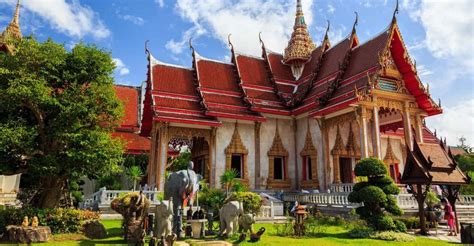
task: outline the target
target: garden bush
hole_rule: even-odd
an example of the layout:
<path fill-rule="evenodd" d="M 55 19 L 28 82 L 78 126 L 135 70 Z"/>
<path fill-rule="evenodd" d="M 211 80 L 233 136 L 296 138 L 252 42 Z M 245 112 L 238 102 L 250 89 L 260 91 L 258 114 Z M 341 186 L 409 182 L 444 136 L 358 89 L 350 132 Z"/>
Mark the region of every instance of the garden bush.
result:
<path fill-rule="evenodd" d="M 293 221 L 290 217 L 285 223 L 276 223 L 273 225 L 277 236 L 286 237 L 295 235 L 294 234 Z"/>
<path fill-rule="evenodd" d="M 369 236 L 373 239 L 376 239 L 388 241 L 405 242 L 410 242 L 415 241 L 415 237 L 411 235 L 405 233 L 390 231 L 385 231 L 381 232 L 377 232 Z"/>
<path fill-rule="evenodd" d="M 405 224 L 406 228 L 409 229 L 418 229 L 420 228 L 419 223 L 419 218 L 417 217 L 401 217 L 403 218 L 398 218 L 397 220 Z"/>
<path fill-rule="evenodd" d="M 396 201 L 393 195 L 397 195 L 399 191 L 398 187 L 393 182 L 393 180 L 386 176 L 387 170 L 384 163 L 380 160 L 376 158 L 365 158 L 358 162 L 355 168 L 355 173 L 359 178 L 360 176 L 367 177 L 367 181 L 357 183 L 348 197 L 349 202 L 358 203 L 363 203 L 364 205 L 356 209 L 357 214 L 359 214 L 360 218 L 365 220 L 375 229 L 380 231 L 402 229 L 401 224 L 397 227 L 392 218 L 386 213 L 390 213 L 394 215 L 401 215 L 403 212 L 397 205 Z"/>
<path fill-rule="evenodd" d="M 407 227 L 406 226 L 403 222 L 399 220 L 396 220 L 394 221 L 395 225 L 395 230 L 399 232 L 405 232 L 407 231 Z"/>
<path fill-rule="evenodd" d="M 202 189 L 198 194 L 198 196 L 199 204 L 204 207 L 208 210 L 212 210 L 215 215 L 218 214 L 219 209 L 221 208 L 224 203 L 225 197 L 226 197 L 224 191 L 220 189 L 214 188 L 209 188 L 206 186 L 202 188 Z"/>
<path fill-rule="evenodd" d="M 359 226 L 361 227 L 356 227 L 352 228 L 349 232 L 349 236 L 352 238 L 369 238 L 370 236 L 374 231 L 371 227 L 365 226 Z"/>
<path fill-rule="evenodd" d="M 100 217 L 99 213 L 91 211 L 68 208 L 42 209 L 26 207 L 28 208 L 15 209 L 9 208 L 4 210 L 0 210 L 0 234 L 4 233 L 7 225 L 21 225 L 24 216 L 28 216 L 30 223 L 33 216 L 38 216 L 39 224 L 43 226 L 49 226 L 53 234 L 64 233 L 75 233 L 80 231 L 84 222 L 91 220 L 98 220 Z"/>
<path fill-rule="evenodd" d="M 251 192 L 236 192 L 232 194 L 232 196 L 228 199 L 230 200 L 234 200 L 239 201 L 243 203 L 244 211 L 244 213 L 250 213 L 257 214 L 260 210 L 263 203 L 262 198 L 257 193 Z"/>

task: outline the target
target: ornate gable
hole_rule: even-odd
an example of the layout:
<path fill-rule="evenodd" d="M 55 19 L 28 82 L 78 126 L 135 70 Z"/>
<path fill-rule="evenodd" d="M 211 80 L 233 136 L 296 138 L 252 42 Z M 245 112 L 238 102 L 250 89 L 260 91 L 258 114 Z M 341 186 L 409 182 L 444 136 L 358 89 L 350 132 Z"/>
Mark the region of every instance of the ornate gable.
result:
<path fill-rule="evenodd" d="M 390 138 L 388 138 L 387 141 L 387 147 L 386 154 L 384 158 L 384 162 L 389 165 L 389 164 L 400 163 L 400 162 L 396 157 L 393 151 L 391 144 Z"/>
<path fill-rule="evenodd" d="M 345 148 L 344 143 L 341 136 L 340 131 L 339 125 L 337 125 L 336 139 L 335 142 L 334 146 L 331 152 L 333 156 L 334 155 L 342 155 L 344 152 Z"/>
<path fill-rule="evenodd" d="M 282 156 L 287 157 L 289 154 L 287 150 L 285 148 L 282 142 L 281 138 L 279 134 L 278 124 L 278 120 L 276 120 L 276 130 L 272 145 L 268 152 L 268 155 L 271 156 Z"/>
<path fill-rule="evenodd" d="M 248 154 L 248 150 L 247 149 L 243 143 L 241 139 L 240 134 L 238 130 L 238 124 L 236 121 L 234 130 L 231 141 L 227 147 L 226 146 L 225 153 L 228 154 Z"/>
<path fill-rule="evenodd" d="M 352 127 L 352 122 L 350 122 L 349 125 L 349 134 L 347 143 L 346 147 L 346 151 L 347 155 L 352 156 L 360 156 L 360 148 L 357 144 L 354 133 Z"/>
<path fill-rule="evenodd" d="M 308 156 L 317 155 L 317 151 L 313 143 L 311 133 L 309 122 L 309 118 L 308 120 L 308 124 L 306 137 L 304 146 L 301 152 L 300 153 L 301 156 Z"/>

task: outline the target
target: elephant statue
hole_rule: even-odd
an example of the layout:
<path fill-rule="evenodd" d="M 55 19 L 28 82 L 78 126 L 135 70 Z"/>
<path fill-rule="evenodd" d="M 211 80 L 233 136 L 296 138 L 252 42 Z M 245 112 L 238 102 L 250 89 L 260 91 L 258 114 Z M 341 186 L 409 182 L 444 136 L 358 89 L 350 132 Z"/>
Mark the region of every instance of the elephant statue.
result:
<path fill-rule="evenodd" d="M 237 201 L 229 201 L 229 202 L 223 205 L 219 212 L 220 222 L 220 228 L 219 235 L 221 236 L 225 235 L 230 237 L 234 232 L 234 228 L 236 228 L 238 223 L 238 220 L 239 216 L 243 214 L 243 205 L 241 202 Z M 224 233 L 225 230 L 225 234 Z"/>
<path fill-rule="evenodd" d="M 173 203 L 173 212 L 176 214 L 178 207 L 184 207 L 188 204 L 192 204 L 196 193 L 199 189 L 199 182 L 202 178 L 202 175 L 196 174 L 193 170 L 193 163 L 194 162 L 190 161 L 187 170 L 182 170 L 175 172 L 171 173 L 168 177 L 165 182 L 164 189 L 164 199 L 168 200 L 172 199 Z"/>
<path fill-rule="evenodd" d="M 238 220 L 239 226 L 239 232 L 244 232 L 250 231 L 250 233 L 253 233 L 253 230 L 252 225 L 255 224 L 255 216 L 256 215 L 247 213 L 240 216 Z"/>
<path fill-rule="evenodd" d="M 158 203 L 155 208 L 155 227 L 154 236 L 158 238 L 165 237 L 171 234 L 172 234 L 172 229 L 173 213 L 172 209 L 173 203 L 171 199 L 167 202 L 163 201 Z"/>

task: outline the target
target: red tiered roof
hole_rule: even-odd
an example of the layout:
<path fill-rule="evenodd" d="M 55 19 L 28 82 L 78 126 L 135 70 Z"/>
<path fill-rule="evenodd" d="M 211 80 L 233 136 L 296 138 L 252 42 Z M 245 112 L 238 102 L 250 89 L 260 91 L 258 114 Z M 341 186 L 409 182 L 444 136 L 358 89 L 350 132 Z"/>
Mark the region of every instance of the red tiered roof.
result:
<path fill-rule="evenodd" d="M 312 51 L 310 60 L 306 63 L 301 78 L 295 81 L 290 67 L 282 62 L 282 55 L 274 52 L 268 52 L 263 44 L 262 58 L 236 54 L 232 48 L 232 64 L 205 59 L 194 53 L 193 69 L 182 68 L 156 61 L 150 61 L 152 74 L 145 99 L 145 103 L 153 103 L 153 107 L 145 105 L 144 116 L 162 121 L 216 126 L 220 124 L 215 117 L 256 121 L 266 120 L 260 113 L 264 113 L 295 116 L 306 113 L 313 117 L 323 116 L 357 103 L 356 90 L 367 90 L 369 76 L 381 71 L 379 58 L 388 48 L 396 65 L 403 77 L 407 89 L 416 99 L 420 108 L 424 110 L 430 115 L 441 113 L 441 109 L 433 101 L 420 82 L 415 69 L 406 57 L 406 50 L 394 19 L 389 28 L 370 40 L 360 45 L 354 27 L 350 35 L 329 49 L 329 41 L 326 36 L 322 45 Z M 144 120 L 145 134 L 151 129 L 150 124 L 151 120 Z"/>
<path fill-rule="evenodd" d="M 124 105 L 124 115 L 121 121 L 120 126 L 116 128 L 115 132 L 112 133 L 112 137 L 122 139 L 126 144 L 126 153 L 131 154 L 139 154 L 149 152 L 151 147 L 151 142 L 147 137 L 143 137 L 138 134 L 139 126 L 139 119 L 140 87 L 136 87 L 120 85 L 115 85 L 114 87 L 116 94 L 118 98 Z"/>
<path fill-rule="evenodd" d="M 243 92 L 239 87 L 236 71 L 234 65 L 209 60 L 199 59 L 196 62 L 197 72 L 197 76 L 199 84 L 199 88 L 202 94 L 207 110 L 206 115 L 210 115 L 218 117 L 256 121 L 264 121 L 265 119 L 257 112 L 250 110 L 250 106 L 245 103 L 243 99 Z"/>
<path fill-rule="evenodd" d="M 152 79 L 153 92 L 152 90 L 154 107 L 153 108 L 155 113 L 154 120 L 158 121 L 193 124 L 216 126 L 221 125 L 214 117 L 206 115 L 205 114 L 201 105 L 201 99 L 195 86 L 195 79 L 192 70 L 186 68 L 171 66 L 164 64 L 157 64 L 152 67 L 153 74 Z"/>

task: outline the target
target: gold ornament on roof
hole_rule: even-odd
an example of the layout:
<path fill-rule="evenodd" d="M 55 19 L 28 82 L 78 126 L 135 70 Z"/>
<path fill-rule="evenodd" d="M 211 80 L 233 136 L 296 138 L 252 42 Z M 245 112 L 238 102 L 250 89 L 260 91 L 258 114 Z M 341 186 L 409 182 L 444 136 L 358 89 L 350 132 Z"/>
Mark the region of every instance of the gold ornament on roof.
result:
<path fill-rule="evenodd" d="M 304 64 L 311 58 L 312 51 L 316 48 L 308 32 L 303 13 L 302 8 L 301 0 L 297 0 L 297 8 L 293 32 L 286 48 L 285 49 L 283 58 L 282 62 L 286 64 L 291 66 L 292 72 L 295 79 L 299 79 L 302 73 L 304 68 Z"/>
<path fill-rule="evenodd" d="M 11 21 L 4 31 L 2 32 L 1 37 L 3 40 L 4 41 L 9 38 L 17 39 L 21 39 L 22 37 L 22 35 L 19 24 L 19 23 L 20 1 L 18 0 L 15 11 L 14 15 Z"/>

